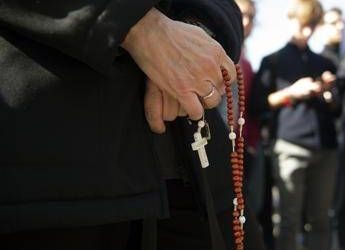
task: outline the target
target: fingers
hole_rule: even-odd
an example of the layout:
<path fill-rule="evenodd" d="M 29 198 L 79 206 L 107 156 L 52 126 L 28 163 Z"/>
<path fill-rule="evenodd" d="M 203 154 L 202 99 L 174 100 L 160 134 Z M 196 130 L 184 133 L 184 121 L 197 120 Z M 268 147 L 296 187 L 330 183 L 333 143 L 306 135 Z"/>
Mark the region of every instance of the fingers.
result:
<path fill-rule="evenodd" d="M 164 123 L 163 116 L 163 95 L 161 91 L 153 84 L 149 81 L 148 80 L 144 101 L 144 106 L 146 119 L 152 131 L 156 133 L 164 133 L 166 128 Z"/>
<path fill-rule="evenodd" d="M 323 81 L 328 83 L 331 82 L 335 81 L 336 80 L 336 76 L 329 71 L 325 71 L 322 75 L 321 77 Z"/>
<path fill-rule="evenodd" d="M 178 114 L 179 117 L 183 117 L 187 116 L 187 112 L 180 106 L 182 105 L 179 105 L 179 109 Z"/>
<path fill-rule="evenodd" d="M 178 117 L 179 113 L 180 106 L 177 100 L 171 96 L 166 92 L 163 92 L 163 120 L 166 121 L 173 121 Z"/>
<path fill-rule="evenodd" d="M 146 119 L 152 131 L 160 134 L 165 132 L 166 128 L 164 121 L 171 121 L 175 120 L 179 116 L 187 116 L 187 113 L 176 99 L 171 96 L 166 92 L 159 89 L 155 83 L 148 79 L 144 101 L 144 106 Z"/>
<path fill-rule="evenodd" d="M 187 92 L 187 93 L 178 97 L 178 101 L 180 102 L 181 107 L 188 115 L 191 120 L 197 120 L 201 119 L 204 113 L 204 109 L 199 99 L 199 98 L 196 93 L 191 92 Z"/>
<path fill-rule="evenodd" d="M 208 108 L 208 109 L 216 107 L 220 102 L 221 100 L 221 94 L 220 94 L 218 89 L 212 82 L 208 81 L 202 81 L 204 82 L 200 83 L 198 95 L 200 96 L 200 101 L 204 108 Z"/>

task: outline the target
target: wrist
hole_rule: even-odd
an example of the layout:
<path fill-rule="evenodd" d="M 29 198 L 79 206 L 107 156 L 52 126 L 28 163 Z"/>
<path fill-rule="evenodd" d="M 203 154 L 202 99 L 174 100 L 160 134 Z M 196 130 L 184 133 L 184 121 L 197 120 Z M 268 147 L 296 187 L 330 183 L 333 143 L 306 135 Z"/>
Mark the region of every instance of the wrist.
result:
<path fill-rule="evenodd" d="M 130 52 L 136 48 L 139 43 L 140 42 L 144 40 L 143 38 L 148 36 L 150 32 L 152 32 L 153 28 L 162 27 L 170 19 L 163 14 L 158 10 L 156 8 L 152 8 L 149 12 L 147 12 L 145 16 L 141 19 L 130 29 L 125 38 L 121 44 L 121 47 Z"/>

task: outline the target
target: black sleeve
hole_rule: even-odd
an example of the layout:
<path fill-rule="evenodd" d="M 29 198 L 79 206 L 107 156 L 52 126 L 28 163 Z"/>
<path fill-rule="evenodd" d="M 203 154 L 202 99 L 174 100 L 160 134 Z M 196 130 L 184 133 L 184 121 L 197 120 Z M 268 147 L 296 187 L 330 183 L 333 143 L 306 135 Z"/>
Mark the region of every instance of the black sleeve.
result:
<path fill-rule="evenodd" d="M 251 94 L 249 101 L 249 108 L 248 112 L 253 116 L 259 118 L 261 121 L 269 119 L 269 117 L 271 114 L 271 109 L 268 102 L 268 95 L 275 91 L 275 71 L 271 61 L 273 57 L 270 57 L 265 57 L 262 61 L 260 65 L 259 69 L 254 78 L 253 83 Z"/>
<path fill-rule="evenodd" d="M 238 62 L 241 51 L 241 47 L 243 39 L 243 30 L 241 13 L 236 3 L 232 0 L 172 0 L 171 7 L 171 12 L 172 18 L 175 18 L 179 20 L 183 20 L 187 18 L 192 17 L 203 24 L 215 34 L 215 39 L 221 44 L 232 59 L 236 62 Z"/>
<path fill-rule="evenodd" d="M 108 74 L 111 68 L 114 59 L 118 53 L 119 45 L 131 27 L 139 20 L 153 7 L 160 1 L 158 0 L 83 0 L 63 1 L 43 0 L 39 1 L 33 0 L 0 0 L 0 28 L 6 29 L 24 36 L 56 49 L 87 64 L 96 70 L 104 74 Z"/>

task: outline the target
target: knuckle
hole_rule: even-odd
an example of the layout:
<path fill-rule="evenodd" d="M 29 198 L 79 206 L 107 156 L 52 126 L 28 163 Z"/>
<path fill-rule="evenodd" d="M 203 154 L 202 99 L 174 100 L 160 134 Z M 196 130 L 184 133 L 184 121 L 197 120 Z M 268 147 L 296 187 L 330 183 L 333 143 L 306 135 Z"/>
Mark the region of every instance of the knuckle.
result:
<path fill-rule="evenodd" d="M 204 57 L 201 61 L 201 65 L 200 63 L 202 70 L 201 68 L 202 72 L 209 72 L 213 71 L 217 69 L 217 64 L 214 59 L 214 58 L 207 56 L 208 57 Z"/>

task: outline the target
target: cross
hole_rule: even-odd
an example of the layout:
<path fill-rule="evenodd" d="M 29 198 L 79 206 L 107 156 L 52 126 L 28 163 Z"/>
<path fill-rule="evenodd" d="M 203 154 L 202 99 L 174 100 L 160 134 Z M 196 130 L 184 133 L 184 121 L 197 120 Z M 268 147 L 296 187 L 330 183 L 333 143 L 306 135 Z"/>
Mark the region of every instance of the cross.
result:
<path fill-rule="evenodd" d="M 203 138 L 200 131 L 194 133 L 194 142 L 191 144 L 193 151 L 197 151 L 202 168 L 205 168 L 209 166 L 209 163 L 205 148 L 208 142 L 207 143 L 207 138 Z"/>

